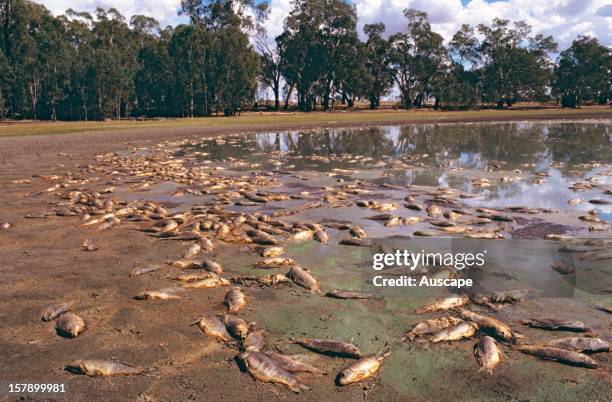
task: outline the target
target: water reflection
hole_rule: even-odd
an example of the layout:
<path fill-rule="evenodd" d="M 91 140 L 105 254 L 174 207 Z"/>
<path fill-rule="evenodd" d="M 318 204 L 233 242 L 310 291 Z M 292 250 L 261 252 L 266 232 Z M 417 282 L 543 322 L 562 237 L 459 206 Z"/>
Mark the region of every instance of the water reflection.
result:
<path fill-rule="evenodd" d="M 602 192 L 612 184 L 612 176 L 602 174 L 610 171 L 612 134 L 609 123 L 521 123 L 391 126 L 351 129 L 322 129 L 314 131 L 292 131 L 256 134 L 251 136 L 230 136 L 187 144 L 180 153 L 184 155 L 195 155 L 202 159 L 218 161 L 244 161 L 258 164 L 258 169 L 275 169 L 329 171 L 333 169 L 380 170 L 382 175 L 376 180 L 403 185 L 422 185 L 447 186 L 480 195 L 470 202 L 496 206 L 522 205 L 568 209 L 598 209 L 608 221 L 612 212 L 611 206 L 595 206 L 586 202 L 571 207 L 566 202 L 573 198 L 612 198 Z M 569 189 L 572 183 L 594 177 L 597 181 L 599 188 L 577 193 Z M 495 184 L 487 188 L 474 187 L 472 179 L 487 176 Z M 540 184 L 533 183 L 535 172 L 548 174 Z"/>

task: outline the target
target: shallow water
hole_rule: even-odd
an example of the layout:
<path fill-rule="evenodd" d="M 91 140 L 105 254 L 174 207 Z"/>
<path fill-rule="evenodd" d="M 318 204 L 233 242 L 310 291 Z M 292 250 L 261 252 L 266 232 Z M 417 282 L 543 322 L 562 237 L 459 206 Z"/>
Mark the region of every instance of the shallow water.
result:
<path fill-rule="evenodd" d="M 473 205 L 492 207 L 522 206 L 586 211 L 595 208 L 603 220 L 612 221 L 612 206 L 596 205 L 585 202 L 572 206 L 567 203 L 569 199 L 580 198 L 585 201 L 595 198 L 612 199 L 609 195 L 602 194 L 601 188 L 612 186 L 612 178 L 609 174 L 612 161 L 612 131 L 607 123 L 576 122 L 566 123 L 518 123 L 394 126 L 348 129 L 327 129 L 262 133 L 249 136 L 225 136 L 186 144 L 177 155 L 194 156 L 199 160 L 214 163 L 230 164 L 232 170 L 270 170 L 322 172 L 335 172 L 335 177 L 347 180 L 358 179 L 397 185 L 422 185 L 454 188 L 478 196 L 468 201 Z M 568 188 L 574 183 L 586 180 L 599 184 L 598 188 L 577 192 Z M 473 185 L 473 179 L 489 178 L 492 185 L 486 188 Z M 535 173 L 548 175 L 540 178 Z"/>

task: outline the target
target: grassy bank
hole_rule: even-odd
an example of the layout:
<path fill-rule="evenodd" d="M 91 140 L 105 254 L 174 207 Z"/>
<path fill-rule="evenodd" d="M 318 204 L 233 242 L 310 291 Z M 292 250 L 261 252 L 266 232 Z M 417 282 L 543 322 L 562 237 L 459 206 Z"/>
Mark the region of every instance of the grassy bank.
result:
<path fill-rule="evenodd" d="M 612 118 L 612 109 L 607 107 L 591 107 L 579 109 L 541 108 L 502 110 L 488 110 L 444 112 L 429 110 L 387 110 L 340 112 L 286 113 L 247 113 L 234 117 L 218 117 L 183 119 L 168 119 L 152 121 L 102 121 L 80 122 L 0 122 L 0 137 L 7 136 L 43 135 L 90 132 L 119 131 L 128 131 L 136 129 L 191 128 L 236 127 L 245 127 L 260 126 L 264 128 L 272 128 L 276 125 L 290 126 L 315 125 L 368 124 L 404 123 L 492 121 L 496 120 L 525 119 Z"/>

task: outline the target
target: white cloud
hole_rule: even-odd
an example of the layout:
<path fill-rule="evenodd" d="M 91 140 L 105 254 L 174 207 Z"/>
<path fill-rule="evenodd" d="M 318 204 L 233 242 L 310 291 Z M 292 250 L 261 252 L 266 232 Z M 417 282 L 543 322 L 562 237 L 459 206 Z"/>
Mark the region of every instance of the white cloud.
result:
<path fill-rule="evenodd" d="M 587 34 L 597 36 L 602 44 L 612 46 L 612 32 L 609 28 L 612 24 L 612 0 L 503 0 L 489 3 L 484 0 L 471 0 L 464 6 L 460 0 L 353 0 L 358 12 L 360 29 L 366 23 L 384 22 L 391 33 L 404 29 L 405 23 L 402 12 L 406 8 L 415 8 L 428 12 L 433 28 L 448 40 L 464 22 L 473 25 L 488 23 L 496 17 L 514 20 L 523 19 L 533 26 L 534 32 L 554 36 L 558 41 L 562 49 L 568 46 L 577 35 Z M 61 13 L 71 7 L 77 10 L 93 11 L 97 6 L 116 8 L 129 19 L 130 15 L 141 14 L 153 16 L 164 25 L 184 22 L 186 19 L 176 16 L 181 0 L 38 0 L 55 13 Z M 284 19 L 291 8 L 290 0 L 269 0 L 271 7 L 270 19 L 267 24 L 270 35 L 275 36 L 282 32 Z"/>

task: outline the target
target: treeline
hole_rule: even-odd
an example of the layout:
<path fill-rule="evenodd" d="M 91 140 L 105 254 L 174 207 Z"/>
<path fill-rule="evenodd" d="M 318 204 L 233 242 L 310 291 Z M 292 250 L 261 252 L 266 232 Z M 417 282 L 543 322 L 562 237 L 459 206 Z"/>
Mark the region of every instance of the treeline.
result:
<path fill-rule="evenodd" d="M 304 111 L 333 108 L 340 103 L 352 108 L 358 100 L 366 100 L 371 108 L 378 108 L 383 97 L 397 90 L 403 107 L 466 108 L 487 103 L 501 108 L 520 101 L 559 100 L 563 106 L 575 107 L 587 102 L 607 103 L 612 95 L 612 53 L 594 38 L 580 37 L 554 61 L 551 56 L 559 51 L 553 37 L 533 34 L 526 23 L 496 19 L 490 25 L 462 26 L 446 46 L 441 35 L 433 31 L 424 12 L 405 9 L 406 30 L 386 36 L 384 23 L 365 25 L 362 40 L 357 32 L 357 14 L 354 6 L 342 0 L 294 0 L 281 35 L 272 39 L 263 27 L 270 11 L 266 3 L 249 0 L 182 0 L 180 13 L 189 17 L 189 24 L 162 28 L 158 22 L 147 16 L 134 16 L 128 21 L 115 9 L 97 9 L 95 15 L 71 10 L 56 17 L 41 5 L 25 0 L 0 0 L 0 118 L 20 118 L 78 120 L 141 117 L 187 117 L 217 114 L 233 115 L 256 105 L 258 89 L 267 89 L 274 99 L 270 109 L 288 109 L 297 99 L 297 109 Z"/>

